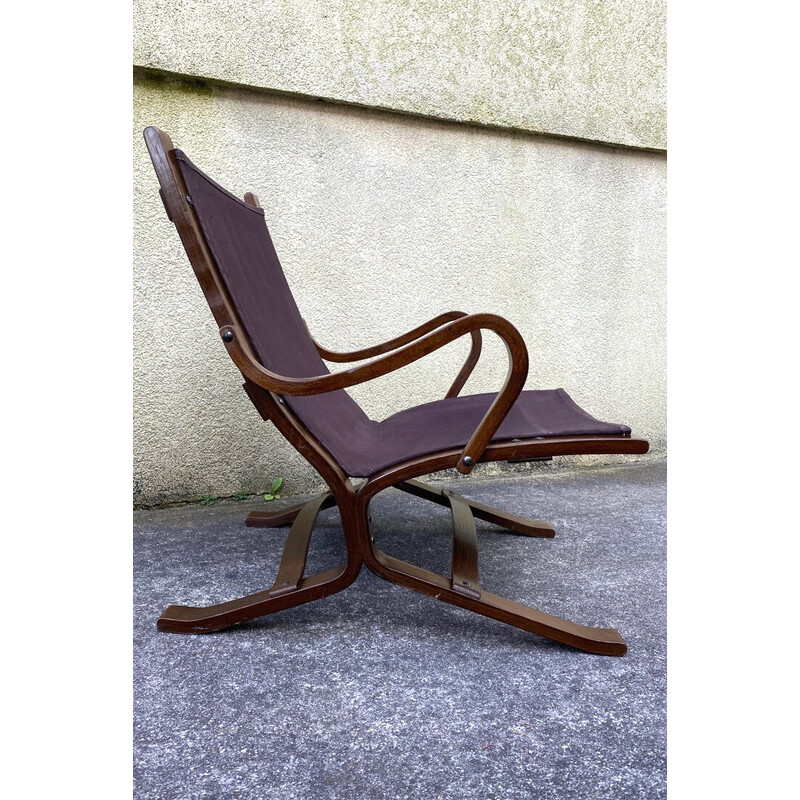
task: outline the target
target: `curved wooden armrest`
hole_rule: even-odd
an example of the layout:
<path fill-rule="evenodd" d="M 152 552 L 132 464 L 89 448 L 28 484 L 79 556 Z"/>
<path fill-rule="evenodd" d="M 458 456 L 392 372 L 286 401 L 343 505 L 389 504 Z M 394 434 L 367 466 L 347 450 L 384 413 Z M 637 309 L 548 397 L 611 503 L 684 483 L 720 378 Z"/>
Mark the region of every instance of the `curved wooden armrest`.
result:
<path fill-rule="evenodd" d="M 402 335 L 377 345 L 352 352 L 340 353 L 329 350 L 317 342 L 312 336 L 312 340 L 320 356 L 325 360 L 339 363 L 352 362 L 375 357 L 396 349 L 413 341 L 451 321 L 467 316 L 466 312 L 456 311 L 450 311 L 439 315 L 427 322 Z M 482 340 L 480 330 L 471 330 L 472 344 L 468 357 L 447 393 L 446 398 L 457 396 L 471 374 L 480 356 L 482 344 Z"/>
<path fill-rule="evenodd" d="M 479 460 L 483 452 L 519 395 L 527 377 L 528 367 L 528 354 L 522 337 L 513 325 L 501 317 L 491 314 L 473 314 L 452 320 L 412 342 L 363 365 L 332 374 L 300 378 L 282 376 L 263 367 L 254 355 L 247 340 L 233 324 L 220 327 L 220 335 L 232 359 L 243 375 L 254 384 L 274 393 L 293 396 L 312 395 L 346 388 L 387 374 L 415 361 L 466 334 L 483 329 L 496 332 L 506 345 L 509 357 L 509 368 L 504 384 L 466 445 L 456 468 L 460 472 L 468 474 Z"/>

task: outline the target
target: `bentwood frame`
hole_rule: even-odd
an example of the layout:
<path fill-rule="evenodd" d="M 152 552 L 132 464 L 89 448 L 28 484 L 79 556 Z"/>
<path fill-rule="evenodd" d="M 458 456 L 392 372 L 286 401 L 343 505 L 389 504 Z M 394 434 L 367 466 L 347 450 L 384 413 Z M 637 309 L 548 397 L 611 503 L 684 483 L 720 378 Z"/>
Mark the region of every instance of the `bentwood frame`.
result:
<path fill-rule="evenodd" d="M 252 527 L 272 527 L 292 523 L 277 577 L 271 589 L 209 607 L 169 606 L 157 622 L 162 631 L 189 633 L 212 632 L 345 590 L 357 577 L 363 564 L 383 579 L 585 651 L 605 655 L 623 655 L 628 648 L 616 629 L 582 626 L 482 590 L 478 573 L 475 516 L 527 536 L 552 537 L 555 531 L 548 523 L 527 520 L 416 481 L 419 476 L 451 468 L 467 475 L 480 462 L 530 460 L 581 454 L 641 454 L 648 451 L 647 441 L 626 435 L 580 435 L 493 441 L 495 434 L 522 391 L 528 372 L 528 354 L 523 340 L 512 324 L 497 315 L 448 312 L 384 344 L 351 353 L 335 353 L 314 342 L 321 358 L 342 363 L 371 359 L 368 363 L 331 374 L 300 378 L 275 373 L 259 362 L 224 283 L 193 208 L 168 135 L 150 126 L 144 136 L 161 187 L 160 193 L 169 218 L 174 224 L 216 321 L 224 346 L 244 378 L 244 389 L 264 420 L 269 420 L 322 477 L 330 490 L 305 504 L 274 513 L 253 512 L 245 522 Z M 481 331 L 494 331 L 507 347 L 509 367 L 505 382 L 465 445 L 398 462 L 370 476 L 357 489 L 342 467 L 285 402 L 283 396 L 313 395 L 354 386 L 403 367 L 463 336 L 471 336 L 472 350 L 445 397 L 457 397 L 481 354 Z M 390 486 L 451 508 L 454 528 L 452 575 L 444 576 L 394 558 L 381 551 L 372 537 L 369 505 L 375 495 Z M 339 510 L 348 555 L 345 565 L 313 575 L 304 574 L 313 525 L 322 509 L 336 505 Z M 259 209 L 257 197 L 247 192 L 244 202 Z"/>

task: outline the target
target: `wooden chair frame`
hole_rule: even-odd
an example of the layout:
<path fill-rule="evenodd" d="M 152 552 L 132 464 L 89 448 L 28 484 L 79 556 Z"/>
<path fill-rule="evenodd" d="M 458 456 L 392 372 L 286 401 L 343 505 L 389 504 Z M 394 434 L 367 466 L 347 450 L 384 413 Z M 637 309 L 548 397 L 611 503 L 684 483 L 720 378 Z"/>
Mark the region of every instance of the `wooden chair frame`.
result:
<path fill-rule="evenodd" d="M 421 475 L 452 468 L 467 475 L 478 462 L 532 460 L 579 454 L 643 454 L 649 449 L 645 440 L 622 435 L 584 436 L 492 441 L 494 434 L 521 392 L 528 373 L 528 356 L 524 341 L 512 324 L 497 315 L 449 312 L 383 344 L 350 353 L 335 353 L 314 342 L 322 359 L 343 363 L 371 359 L 368 363 L 335 373 L 306 378 L 286 377 L 266 369 L 255 356 L 205 240 L 173 155 L 174 147 L 168 135 L 151 126 L 143 133 L 161 187 L 160 193 L 170 220 L 174 223 L 216 321 L 225 348 L 245 379 L 244 388 L 263 419 L 269 420 L 322 477 L 330 489 L 307 503 L 276 512 L 252 512 L 245 522 L 250 527 L 273 527 L 292 523 L 276 579 L 271 589 L 208 607 L 169 605 L 157 622 L 159 630 L 184 633 L 212 632 L 345 590 L 357 578 L 363 564 L 381 578 L 587 652 L 605 655 L 623 655 L 628 648 L 616 629 L 582 626 L 482 590 L 479 580 L 475 517 L 527 536 L 554 537 L 554 530 L 548 523 L 526 520 L 415 480 Z M 464 335 L 472 338 L 470 354 L 445 397 L 457 397 L 480 356 L 482 330 L 494 331 L 506 345 L 510 365 L 505 382 L 466 445 L 401 462 L 376 473 L 356 488 L 337 462 L 283 401 L 281 395 L 309 395 L 354 386 L 408 365 Z M 376 494 L 391 486 L 451 509 L 453 521 L 452 575 L 443 576 L 387 555 L 376 545 L 371 530 L 369 504 Z M 335 505 L 339 509 L 348 558 L 345 565 L 313 575 L 304 574 L 312 530 L 320 510 Z M 256 196 L 247 192 L 244 201 L 259 208 Z"/>

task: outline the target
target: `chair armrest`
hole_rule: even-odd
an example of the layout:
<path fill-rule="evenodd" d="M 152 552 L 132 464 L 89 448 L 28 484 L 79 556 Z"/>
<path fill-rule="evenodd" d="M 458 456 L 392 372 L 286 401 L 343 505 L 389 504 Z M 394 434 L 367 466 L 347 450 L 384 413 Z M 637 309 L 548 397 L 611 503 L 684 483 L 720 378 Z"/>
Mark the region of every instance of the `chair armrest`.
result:
<path fill-rule="evenodd" d="M 339 363 L 352 362 L 370 358 L 387 353 L 413 341 L 451 321 L 467 316 L 465 312 L 457 311 L 450 311 L 440 315 L 402 335 L 377 345 L 352 352 L 340 353 L 329 350 L 317 342 L 312 336 L 312 340 L 320 356 L 325 360 Z M 470 332 L 472 339 L 471 350 L 462 368 L 445 396 L 447 398 L 454 397 L 458 395 L 472 372 L 481 352 L 482 342 L 480 330 L 474 330 Z"/>
<path fill-rule="evenodd" d="M 254 384 L 274 393 L 292 396 L 312 395 L 342 389 L 368 381 L 396 370 L 421 358 L 466 334 L 481 330 L 491 330 L 498 334 L 506 346 L 509 357 L 509 368 L 504 384 L 463 450 L 457 468 L 458 472 L 469 474 L 519 395 L 527 377 L 528 367 L 528 354 L 522 337 L 510 322 L 494 314 L 473 314 L 452 320 L 412 342 L 363 365 L 336 373 L 302 378 L 293 378 L 279 375 L 263 367 L 254 355 L 247 340 L 233 324 L 220 327 L 220 335 L 232 359 L 243 375 Z"/>
<path fill-rule="evenodd" d="M 467 316 L 466 312 L 456 311 L 450 311 L 439 315 L 425 323 L 399 336 L 380 344 L 360 350 L 344 353 L 340 353 L 329 350 L 312 338 L 321 357 L 326 360 L 336 362 L 352 362 L 372 358 L 409 343 L 432 331 L 450 321 Z"/>

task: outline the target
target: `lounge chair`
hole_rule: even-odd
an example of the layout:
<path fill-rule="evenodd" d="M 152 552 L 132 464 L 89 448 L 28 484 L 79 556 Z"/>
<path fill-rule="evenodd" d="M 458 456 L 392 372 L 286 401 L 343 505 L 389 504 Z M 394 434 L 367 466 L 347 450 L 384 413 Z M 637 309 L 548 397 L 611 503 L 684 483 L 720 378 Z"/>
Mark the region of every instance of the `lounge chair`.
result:
<path fill-rule="evenodd" d="M 564 390 L 522 390 L 528 373 L 528 357 L 523 338 L 507 320 L 492 314 L 445 313 L 388 342 L 350 353 L 331 352 L 314 340 L 298 310 L 277 257 L 256 196 L 248 192 L 241 200 L 198 169 L 164 132 L 149 126 L 143 134 L 159 180 L 161 198 L 182 242 L 217 323 L 222 342 L 244 378 L 244 389 L 262 418 L 269 421 L 321 475 L 330 490 L 308 502 L 277 512 L 252 512 L 245 523 L 258 528 L 292 524 L 274 585 L 265 591 L 207 607 L 169 605 L 157 622 L 159 630 L 186 633 L 212 632 L 327 596 L 349 587 L 364 565 L 386 580 L 576 648 L 596 654 L 623 655 L 627 645 L 615 629 L 582 626 L 488 592 L 480 586 L 475 517 L 526 536 L 554 537 L 553 527 L 545 522 L 527 520 L 418 481 L 418 477 L 449 468 L 467 475 L 480 462 L 536 460 L 575 454 L 645 454 L 647 441 L 632 437 L 627 426 L 599 421 L 578 406 Z M 370 502 L 376 494 L 391 486 L 451 509 L 453 524 L 452 574 L 443 576 L 387 555 L 376 544 L 371 533 Z M 444 398 L 405 410 L 379 422 L 370 419 L 345 390 L 405 366 L 463 336 L 471 336 L 470 354 Z M 311 533 L 320 510 L 336 505 L 339 510 L 348 555 L 345 565 L 313 575 L 304 574 Z M 481 331 L 494 331 L 507 345 L 509 368 L 503 387 L 495 394 L 459 395 L 481 354 Z M 365 364 L 331 373 L 323 361 L 350 363 L 369 359 Z M 367 479 L 356 487 L 351 478 Z"/>

